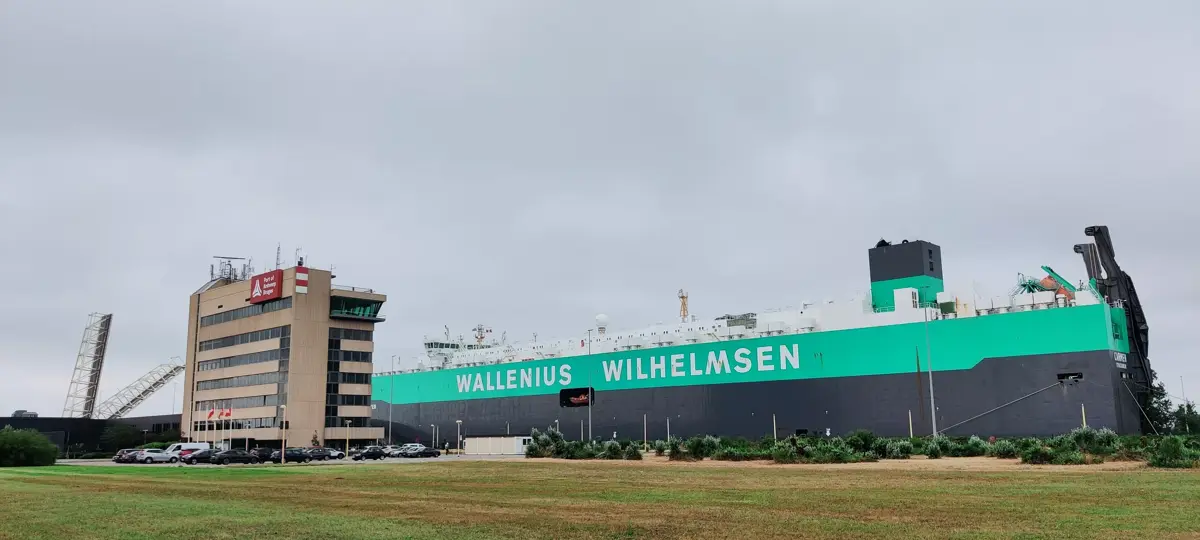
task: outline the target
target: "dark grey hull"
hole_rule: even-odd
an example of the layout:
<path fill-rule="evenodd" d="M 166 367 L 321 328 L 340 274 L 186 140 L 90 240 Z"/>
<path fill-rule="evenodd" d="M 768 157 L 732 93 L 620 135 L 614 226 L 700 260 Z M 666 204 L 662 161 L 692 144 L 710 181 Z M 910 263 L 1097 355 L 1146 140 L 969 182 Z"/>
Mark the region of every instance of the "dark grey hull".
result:
<path fill-rule="evenodd" d="M 757 438 L 777 433 L 781 438 L 801 430 L 838 435 L 862 428 L 887 436 L 908 436 L 911 430 L 918 436 L 931 434 L 929 377 L 915 372 L 906 374 L 610 391 L 598 391 L 590 413 L 591 437 L 599 439 L 620 438 L 666 438 L 668 427 L 672 436 L 711 435 Z M 1088 426 L 1109 428 L 1123 434 L 1140 434 L 1139 412 L 1110 351 L 986 359 L 972 370 L 935 372 L 933 378 L 938 430 L 947 435 L 1016 436 L 1061 434 L 1082 425 L 1085 414 Z M 567 438 L 587 438 L 589 408 L 561 408 L 556 394 L 551 395 L 394 405 L 390 407 L 394 442 L 430 441 L 432 425 L 438 426 L 440 443 L 456 444 L 458 419 L 463 435 L 525 434 L 557 424 Z M 389 405 L 379 400 L 374 415 L 378 425 L 387 425 Z M 1081 374 L 1083 379 L 1059 381 L 1070 374 Z"/>

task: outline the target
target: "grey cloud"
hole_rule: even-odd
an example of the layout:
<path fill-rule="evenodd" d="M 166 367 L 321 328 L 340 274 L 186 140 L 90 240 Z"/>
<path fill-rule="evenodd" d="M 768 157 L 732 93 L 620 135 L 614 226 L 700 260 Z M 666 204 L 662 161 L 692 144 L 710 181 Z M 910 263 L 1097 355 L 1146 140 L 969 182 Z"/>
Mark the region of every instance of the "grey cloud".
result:
<path fill-rule="evenodd" d="M 1070 245 L 1083 240 L 1083 225 L 1112 225 L 1120 260 L 1137 279 L 1155 334 L 1155 365 L 1168 382 L 1200 376 L 1188 360 L 1200 353 L 1184 336 L 1200 294 L 1191 284 L 1190 230 L 1200 134 L 1194 29 L 1200 11 L 1193 2 L 994 3 L 911 2 L 865 9 L 838 2 L 635 2 L 582 5 L 532 1 L 499 5 L 459 2 L 253 5 L 217 1 L 189 9 L 116 3 L 57 10 L 31 2 L 7 4 L 0 28 L 0 281 L 15 284 L 0 315 L 0 415 L 18 407 L 57 412 L 88 311 L 116 312 L 106 393 L 183 350 L 187 295 L 204 282 L 212 255 L 252 255 L 261 269 L 274 260 L 274 245 L 303 246 L 316 266 L 335 265 L 339 282 L 381 288 L 391 297 L 378 338 L 379 357 L 416 354 L 421 334 L 485 322 L 515 338 L 577 333 L 601 310 L 621 326 L 671 319 L 678 287 L 691 290 L 693 310 L 705 316 L 849 296 L 867 287 L 866 249 L 879 237 L 929 239 L 944 246 L 948 284 L 964 294 L 1003 294 L 1019 273 L 1049 264 L 1072 278 L 1083 274 Z M 159 395 L 138 413 L 170 412 L 170 396 Z"/>

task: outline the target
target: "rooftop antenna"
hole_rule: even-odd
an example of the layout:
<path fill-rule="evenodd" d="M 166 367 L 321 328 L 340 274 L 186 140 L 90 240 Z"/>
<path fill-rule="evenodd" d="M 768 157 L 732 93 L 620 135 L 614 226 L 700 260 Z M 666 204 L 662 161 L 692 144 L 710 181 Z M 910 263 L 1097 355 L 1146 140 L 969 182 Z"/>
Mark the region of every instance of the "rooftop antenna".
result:
<path fill-rule="evenodd" d="M 281 265 L 281 243 L 277 243 L 277 249 L 275 263 L 275 269 L 280 269 Z"/>
<path fill-rule="evenodd" d="M 688 310 L 688 293 L 683 289 L 679 289 L 677 296 L 680 302 L 680 316 L 681 322 L 688 322 L 689 311 Z"/>
<path fill-rule="evenodd" d="M 233 266 L 232 261 L 239 260 L 248 260 L 244 258 L 240 257 L 213 256 L 219 261 L 215 274 L 210 265 L 210 279 L 227 279 L 233 281 L 239 281 L 238 272 Z"/>

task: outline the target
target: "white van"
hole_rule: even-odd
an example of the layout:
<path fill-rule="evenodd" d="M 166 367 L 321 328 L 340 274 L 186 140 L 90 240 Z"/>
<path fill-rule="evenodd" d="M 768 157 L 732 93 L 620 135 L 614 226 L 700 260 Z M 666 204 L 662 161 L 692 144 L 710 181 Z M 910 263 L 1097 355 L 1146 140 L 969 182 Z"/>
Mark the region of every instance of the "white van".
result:
<path fill-rule="evenodd" d="M 211 449 L 210 443 L 204 442 L 202 443 L 177 443 L 172 445 L 165 450 L 165 453 L 169 454 L 177 458 L 181 458 L 194 452 Z"/>

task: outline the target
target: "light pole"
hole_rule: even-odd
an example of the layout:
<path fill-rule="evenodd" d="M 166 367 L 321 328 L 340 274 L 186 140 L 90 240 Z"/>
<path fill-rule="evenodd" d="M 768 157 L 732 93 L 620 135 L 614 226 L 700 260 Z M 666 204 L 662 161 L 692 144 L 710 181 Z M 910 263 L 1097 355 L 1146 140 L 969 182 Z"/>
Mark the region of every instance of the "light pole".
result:
<path fill-rule="evenodd" d="M 287 444 L 286 446 L 287 432 L 287 408 L 286 404 L 278 405 L 282 411 L 281 442 L 281 448 L 280 452 L 281 456 L 281 464 L 286 464 L 286 452 Z"/>
<path fill-rule="evenodd" d="M 346 441 L 345 452 L 348 454 L 350 450 L 350 427 L 352 423 L 350 419 L 346 419 L 344 422 L 346 426 Z"/>
<path fill-rule="evenodd" d="M 462 422 L 461 418 L 456 420 L 457 430 L 457 449 L 460 454 L 462 450 L 462 443 L 461 426 Z"/>
<path fill-rule="evenodd" d="M 432 445 L 434 449 L 438 446 L 437 429 L 435 424 L 431 424 L 431 430 L 433 439 L 432 440 Z"/>
<path fill-rule="evenodd" d="M 394 374 L 395 370 L 394 368 L 396 355 L 392 355 L 391 360 L 391 372 L 388 379 L 389 383 L 389 395 L 388 436 L 387 434 L 388 441 L 388 445 L 392 445 L 392 411 L 393 407 L 392 404 L 394 400 Z"/>
<path fill-rule="evenodd" d="M 147 438 L 148 430 L 143 429 L 143 445 L 144 447 L 147 443 Z"/>

